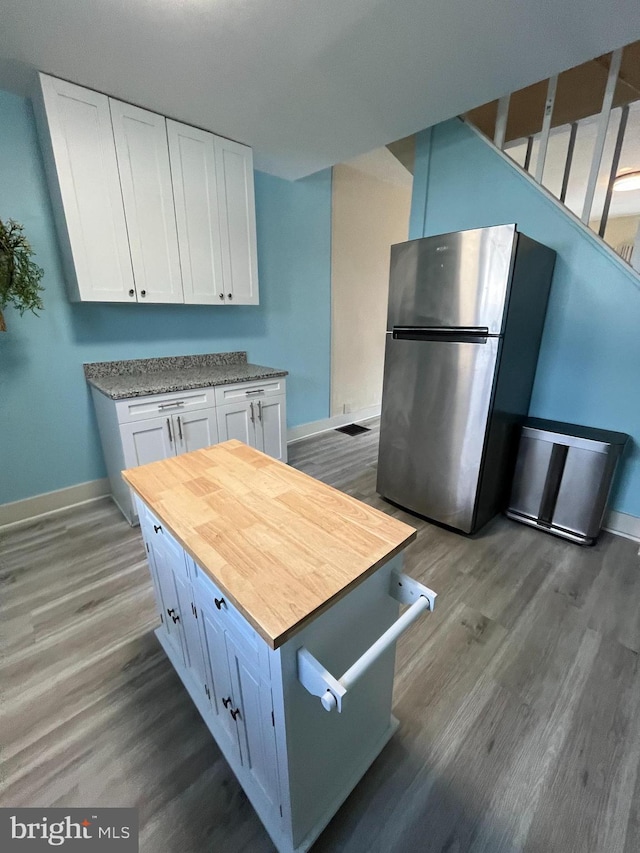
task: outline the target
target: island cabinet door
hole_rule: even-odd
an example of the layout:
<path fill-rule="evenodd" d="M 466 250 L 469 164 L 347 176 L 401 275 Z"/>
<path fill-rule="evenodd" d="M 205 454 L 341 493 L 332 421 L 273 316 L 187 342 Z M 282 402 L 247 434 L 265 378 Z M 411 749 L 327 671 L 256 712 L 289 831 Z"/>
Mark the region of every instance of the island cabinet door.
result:
<path fill-rule="evenodd" d="M 183 555 L 176 552 L 177 545 L 172 538 L 162 535 L 154 535 L 150 540 L 151 553 L 160 592 L 163 609 L 162 614 L 165 631 L 181 661 L 185 661 L 183 618 L 176 588 L 174 566 L 179 562 L 178 558 Z"/>
<path fill-rule="evenodd" d="M 205 654 L 209 672 L 209 679 L 212 709 L 219 722 L 221 733 L 236 760 L 240 762 L 240 752 L 237 721 L 237 715 L 231 714 L 235 709 L 225 645 L 225 631 L 219 620 L 205 609 L 199 608 L 199 615 L 201 619 L 201 630 L 203 634 Z"/>
<path fill-rule="evenodd" d="M 233 696 L 236 703 L 235 707 L 242 761 L 268 801 L 277 806 L 280 802 L 276 750 L 275 724 L 270 684 L 261 677 L 254 650 L 244 648 L 245 644 L 241 637 L 227 632 L 225 636 Z"/>
<path fill-rule="evenodd" d="M 175 573 L 174 578 L 178 599 L 184 635 L 185 657 L 185 662 L 193 677 L 194 681 L 204 696 L 208 697 L 210 693 L 205 667 L 203 652 L 198 623 L 199 615 L 194 600 L 192 586 L 179 573 Z"/>

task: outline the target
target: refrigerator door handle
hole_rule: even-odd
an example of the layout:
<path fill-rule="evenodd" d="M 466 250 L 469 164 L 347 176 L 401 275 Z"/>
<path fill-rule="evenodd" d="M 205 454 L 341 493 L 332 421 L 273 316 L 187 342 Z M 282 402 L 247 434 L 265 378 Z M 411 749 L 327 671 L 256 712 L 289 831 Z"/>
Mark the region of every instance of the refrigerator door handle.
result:
<path fill-rule="evenodd" d="M 453 342 L 486 343 L 489 332 L 488 327 L 446 327 L 424 326 L 394 326 L 392 330 L 392 338 L 398 340 L 431 341 Z"/>

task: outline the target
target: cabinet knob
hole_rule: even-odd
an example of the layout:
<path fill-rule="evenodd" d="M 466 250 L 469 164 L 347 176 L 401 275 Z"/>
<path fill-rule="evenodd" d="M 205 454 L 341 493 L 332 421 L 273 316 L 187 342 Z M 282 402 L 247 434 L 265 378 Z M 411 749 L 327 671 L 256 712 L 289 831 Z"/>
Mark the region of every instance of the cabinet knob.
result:
<path fill-rule="evenodd" d="M 222 698 L 222 702 L 225 708 L 227 708 L 232 704 L 232 700 L 230 696 L 226 698 Z"/>
<path fill-rule="evenodd" d="M 154 523 L 153 527 L 156 534 L 162 531 L 162 529 L 161 525 L 155 525 Z"/>
<path fill-rule="evenodd" d="M 233 295 L 232 293 L 228 293 L 227 296 L 228 299 L 231 300 L 233 299 Z"/>
<path fill-rule="evenodd" d="M 224 300 L 224 293 L 219 293 L 219 298 L 220 300 Z"/>
<path fill-rule="evenodd" d="M 146 295 L 146 290 L 142 289 L 140 295 L 143 297 L 147 296 Z"/>
<path fill-rule="evenodd" d="M 130 297 L 134 297 L 135 293 L 135 291 L 133 288 L 128 291 Z"/>
<path fill-rule="evenodd" d="M 236 709 L 232 709 L 230 712 L 231 715 L 234 720 L 235 721 L 240 714 L 240 710 L 241 709 L 237 708 Z"/>
<path fill-rule="evenodd" d="M 214 598 L 214 602 L 217 609 L 221 610 L 224 605 L 226 608 L 226 603 L 224 599 L 225 598 Z"/>

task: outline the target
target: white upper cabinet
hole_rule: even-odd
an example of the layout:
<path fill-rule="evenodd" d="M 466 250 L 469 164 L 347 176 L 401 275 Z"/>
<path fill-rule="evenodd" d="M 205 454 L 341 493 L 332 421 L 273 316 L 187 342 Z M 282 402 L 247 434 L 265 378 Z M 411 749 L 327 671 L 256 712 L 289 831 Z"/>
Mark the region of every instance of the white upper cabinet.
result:
<path fill-rule="evenodd" d="M 166 127 L 164 117 L 125 103 L 109 99 L 132 262 L 139 301 L 148 301 L 156 303 L 179 303 L 184 301 L 183 295 Z"/>
<path fill-rule="evenodd" d="M 39 78 L 40 89 L 34 101 L 63 253 L 71 299 L 85 301 L 136 302 L 136 296 L 108 100 L 106 96 L 40 73 Z"/>
<path fill-rule="evenodd" d="M 258 289 L 254 185 L 252 149 L 229 140 L 216 137 L 215 144 L 217 179 L 221 216 L 222 254 L 225 302 L 233 304 L 259 304 Z"/>
<path fill-rule="evenodd" d="M 40 88 L 34 100 L 72 298 L 83 301 L 209 304 L 213 305 L 258 304 L 258 292 L 255 209 L 252 150 L 248 147 L 168 119 L 157 114 L 40 73 Z"/>
<path fill-rule="evenodd" d="M 218 304 L 224 302 L 224 290 L 222 264 L 219 205 L 216 173 L 215 138 L 213 134 L 167 119 L 167 128 L 184 296 L 185 303 L 196 304 Z"/>

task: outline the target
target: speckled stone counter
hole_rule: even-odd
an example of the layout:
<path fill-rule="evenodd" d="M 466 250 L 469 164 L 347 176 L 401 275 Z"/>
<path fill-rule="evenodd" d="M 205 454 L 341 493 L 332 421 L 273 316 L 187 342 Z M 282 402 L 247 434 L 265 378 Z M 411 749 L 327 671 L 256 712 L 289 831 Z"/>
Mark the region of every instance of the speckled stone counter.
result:
<path fill-rule="evenodd" d="M 221 385 L 287 375 L 289 371 L 248 363 L 246 352 L 233 352 L 120 361 L 88 363 L 84 365 L 85 377 L 90 384 L 106 396 L 114 400 Z"/>

